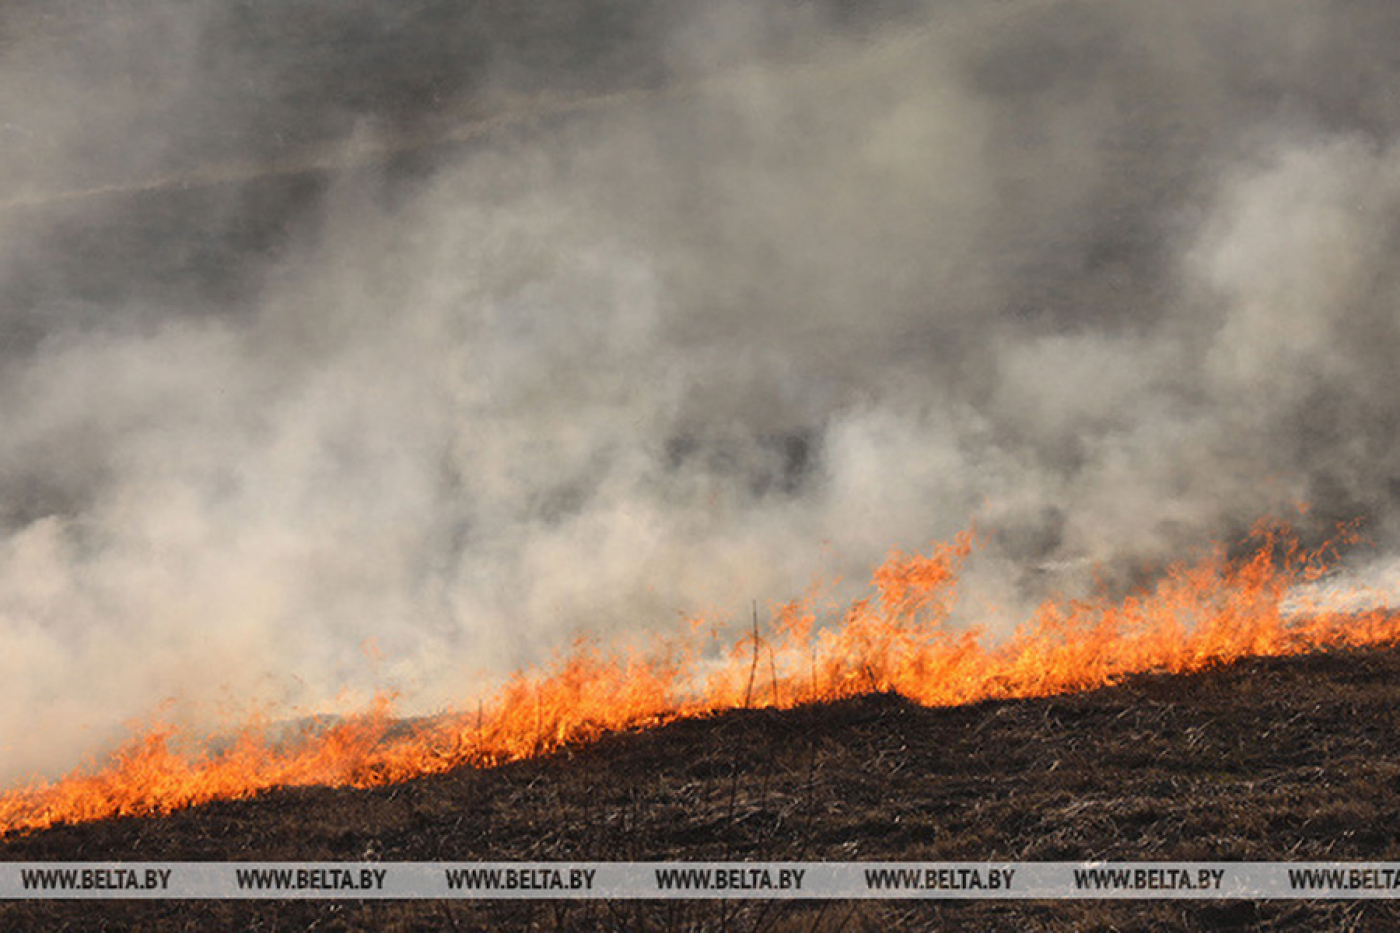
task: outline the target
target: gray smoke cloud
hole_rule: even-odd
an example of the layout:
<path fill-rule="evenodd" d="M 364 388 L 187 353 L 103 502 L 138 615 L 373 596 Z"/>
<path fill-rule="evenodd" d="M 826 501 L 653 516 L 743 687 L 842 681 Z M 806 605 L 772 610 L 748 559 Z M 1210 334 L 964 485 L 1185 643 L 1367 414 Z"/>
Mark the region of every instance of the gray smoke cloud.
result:
<path fill-rule="evenodd" d="M 1378 545 L 1361 577 L 1389 580 L 1400 481 L 1399 151 L 1395 143 L 1400 12 L 1385 2 L 797 2 L 674 4 L 643 0 L 519 4 L 124 0 L 110 5 L 11 3 L 0 23 L 0 711 L 1 777 L 68 767 L 171 697 L 191 721 L 258 705 L 309 711 L 395 685 L 411 711 L 451 705 L 514 666 L 543 660 L 581 630 L 608 640 L 671 627 L 680 614 L 743 618 L 750 602 L 795 598 L 816 578 L 859 584 L 891 548 L 917 549 L 975 523 L 987 540 L 971 567 L 959 619 L 1001 630 L 1048 593 L 1126 586 L 1306 501 L 1305 535 L 1360 517 Z"/>

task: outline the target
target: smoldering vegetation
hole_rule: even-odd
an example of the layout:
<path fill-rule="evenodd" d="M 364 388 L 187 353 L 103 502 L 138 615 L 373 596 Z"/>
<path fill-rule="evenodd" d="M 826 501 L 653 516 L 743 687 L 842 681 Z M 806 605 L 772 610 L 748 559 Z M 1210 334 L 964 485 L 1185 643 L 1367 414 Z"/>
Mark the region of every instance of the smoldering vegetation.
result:
<path fill-rule="evenodd" d="M 1294 517 L 1315 541 L 1342 519 L 1362 518 L 1375 544 L 1364 579 L 1390 587 L 1400 474 L 1395 249 L 1400 166 L 1395 145 L 1400 10 L 1378 0 L 898 2 L 321 2 L 117 0 L 104 4 L 11 2 L 0 20 L 0 636 L 0 744 L 6 776 L 66 767 L 169 698 L 168 716 L 198 721 L 254 703 L 307 713 L 393 685 L 412 711 L 453 703 L 512 666 L 542 659 L 579 630 L 608 640 L 799 595 L 814 578 L 858 583 L 891 548 L 915 549 L 975 522 L 986 541 L 967 578 L 960 621 L 1008 626 L 1046 592 L 1126 587 L 1267 515 Z"/>

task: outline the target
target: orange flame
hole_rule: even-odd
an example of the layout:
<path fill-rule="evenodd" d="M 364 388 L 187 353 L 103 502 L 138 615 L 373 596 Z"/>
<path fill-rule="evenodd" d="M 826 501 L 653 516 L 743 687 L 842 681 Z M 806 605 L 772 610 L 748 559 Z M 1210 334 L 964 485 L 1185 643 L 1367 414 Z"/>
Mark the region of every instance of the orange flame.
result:
<path fill-rule="evenodd" d="M 837 624 L 820 627 L 809 601 L 778 606 L 767 638 L 755 628 L 734 642 L 726 660 L 704 678 L 693 638 L 645 653 L 604 650 L 584 639 L 545 669 L 519 673 L 476 709 L 409 727 L 394 720 L 390 699 L 381 696 L 371 708 L 290 745 L 277 744 L 255 723 L 218 749 L 180 755 L 181 736 L 163 726 L 132 739 L 102 767 L 0 794 L 0 833 L 26 832 L 60 823 L 162 813 L 217 799 L 243 798 L 277 786 L 323 784 L 372 787 L 466 766 L 486 767 L 537 755 L 610 733 L 738 707 L 785 707 L 889 690 L 930 706 L 1086 691 L 1144 671 L 1191 672 L 1247 656 L 1295 654 L 1318 649 L 1382 645 L 1400 641 L 1400 611 L 1285 613 L 1284 598 L 1296 585 L 1317 579 L 1331 551 L 1303 552 L 1290 534 L 1274 526 L 1260 526 L 1251 557 L 1229 561 L 1220 547 L 1195 565 L 1171 567 L 1153 588 L 1121 601 L 1047 601 L 1007 641 L 987 645 L 979 631 L 947 628 L 961 566 L 974 544 L 969 532 L 922 555 L 893 554 L 873 575 L 874 596 L 847 606 Z"/>

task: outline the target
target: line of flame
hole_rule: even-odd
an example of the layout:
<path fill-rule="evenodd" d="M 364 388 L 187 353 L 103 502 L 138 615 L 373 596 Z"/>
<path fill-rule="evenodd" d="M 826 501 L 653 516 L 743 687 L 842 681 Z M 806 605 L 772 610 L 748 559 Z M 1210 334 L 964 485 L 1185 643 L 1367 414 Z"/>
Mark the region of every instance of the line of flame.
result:
<path fill-rule="evenodd" d="M 1151 588 L 1122 600 L 1047 601 L 1009 639 L 989 645 L 980 631 L 949 628 L 959 571 L 974 544 L 971 532 L 917 555 L 894 553 L 873 573 L 873 595 L 849 605 L 834 624 L 821 625 L 809 600 L 777 606 L 767 636 L 755 629 L 734 641 L 723 664 L 704 676 L 693 634 L 647 652 L 603 649 L 583 638 L 546 668 L 519 672 L 474 711 L 444 716 L 409 727 L 394 718 L 391 699 L 381 696 L 370 708 L 292 744 L 272 742 L 259 724 L 248 725 L 230 742 L 184 755 L 174 749 L 191 744 L 172 727 L 158 726 L 134 738 L 103 765 L 0 794 L 0 834 L 24 833 L 56 824 L 164 813 L 214 800 L 246 798 L 275 787 L 304 785 L 379 786 L 466 766 L 487 767 L 542 754 L 618 731 L 655 726 L 683 717 L 745 707 L 787 707 L 874 692 L 895 692 L 927 706 L 1052 695 L 1094 689 L 1143 672 L 1190 673 L 1248 656 L 1278 656 L 1327 649 L 1384 645 L 1400 641 L 1400 611 L 1284 611 L 1289 591 L 1322 575 L 1330 551 L 1305 552 L 1287 529 L 1263 524 L 1254 531 L 1250 556 L 1232 561 L 1219 546 L 1199 562 L 1171 567 Z"/>

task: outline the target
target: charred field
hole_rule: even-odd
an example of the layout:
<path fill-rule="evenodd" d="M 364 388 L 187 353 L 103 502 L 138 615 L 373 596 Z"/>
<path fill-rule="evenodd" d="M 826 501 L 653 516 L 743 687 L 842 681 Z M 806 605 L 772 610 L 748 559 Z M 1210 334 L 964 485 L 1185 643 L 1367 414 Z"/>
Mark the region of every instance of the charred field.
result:
<path fill-rule="evenodd" d="M 623 731 L 489 769 L 463 768 L 377 788 L 288 786 L 152 817 L 123 817 L 0 836 L 4 861 L 1400 860 L 1400 647 L 1334 650 L 1126 678 L 1100 690 L 936 708 L 883 692 L 786 709 L 747 709 L 758 657 L 757 601 L 790 599 L 812 580 L 856 580 L 883 558 L 977 527 L 990 544 L 953 621 L 1008 633 L 1039 600 L 1128 592 L 1268 516 L 1296 510 L 1307 549 L 1356 520 L 1377 548 L 1323 582 L 1400 597 L 1400 96 L 1400 5 L 1373 0 L 714 0 L 403 0 L 17 0 L 0 8 L 0 771 L 58 774 L 164 703 L 317 711 L 340 695 L 422 687 L 403 715 L 470 706 L 477 677 L 530 667 L 581 631 L 607 647 L 694 613 L 754 621 L 753 650 L 736 653 L 744 708 Z M 1400 908 L 1381 902 L 172 902 L 0 902 L 0 930 L 391 930 L 1375 930 L 1400 928 Z M 1247 586 L 1158 617 L 1258 621 Z"/>
<path fill-rule="evenodd" d="M 918 860 L 1392 860 L 1400 858 L 1400 728 L 1400 650 L 1392 648 L 1243 661 L 1195 675 L 1146 675 L 1084 694 L 928 709 L 887 693 L 784 711 L 742 710 L 624 734 L 494 769 L 466 770 L 378 789 L 302 788 L 204 806 L 158 818 L 124 818 L 60 827 L 3 841 L 0 856 L 8 860 L 258 861 L 741 860 L 913 861 Z M 343 903 L 11 903 L 0 908 L 4 929 L 587 929 L 880 930 L 893 928 L 1283 930 L 1394 928 L 1400 911 L 1381 903 L 1245 902 L 878 903 L 640 902 L 523 903 L 461 902 Z"/>

